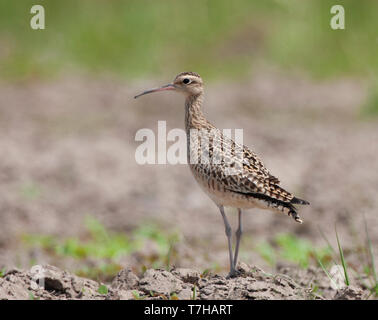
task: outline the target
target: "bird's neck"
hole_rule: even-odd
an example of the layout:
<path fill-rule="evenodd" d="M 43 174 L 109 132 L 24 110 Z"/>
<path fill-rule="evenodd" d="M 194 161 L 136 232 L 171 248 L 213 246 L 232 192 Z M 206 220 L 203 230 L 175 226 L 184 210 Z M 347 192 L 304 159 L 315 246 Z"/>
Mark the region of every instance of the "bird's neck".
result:
<path fill-rule="evenodd" d="M 188 96 L 185 101 L 185 123 L 186 129 L 187 131 L 191 129 L 200 129 L 204 127 L 206 125 L 207 121 L 202 111 L 203 96 L 202 92 L 201 94 Z"/>

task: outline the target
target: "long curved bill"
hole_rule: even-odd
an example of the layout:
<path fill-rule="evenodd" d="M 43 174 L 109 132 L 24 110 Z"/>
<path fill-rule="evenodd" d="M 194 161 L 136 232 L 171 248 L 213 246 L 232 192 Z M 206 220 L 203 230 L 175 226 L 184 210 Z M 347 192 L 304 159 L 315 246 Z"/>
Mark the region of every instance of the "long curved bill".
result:
<path fill-rule="evenodd" d="M 134 97 L 135 99 L 143 95 L 156 92 L 163 91 L 174 90 L 176 89 L 174 85 L 175 84 L 167 84 L 167 85 L 157 88 L 152 89 L 145 91 Z"/>

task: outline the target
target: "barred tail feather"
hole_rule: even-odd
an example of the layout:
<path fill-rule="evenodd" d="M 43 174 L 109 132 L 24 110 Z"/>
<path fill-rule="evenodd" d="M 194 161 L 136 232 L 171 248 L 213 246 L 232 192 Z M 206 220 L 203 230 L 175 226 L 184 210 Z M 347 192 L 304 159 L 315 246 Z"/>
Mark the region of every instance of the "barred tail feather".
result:
<path fill-rule="evenodd" d="M 310 204 L 308 201 L 298 198 L 294 197 L 291 201 L 292 204 L 309 205 Z"/>

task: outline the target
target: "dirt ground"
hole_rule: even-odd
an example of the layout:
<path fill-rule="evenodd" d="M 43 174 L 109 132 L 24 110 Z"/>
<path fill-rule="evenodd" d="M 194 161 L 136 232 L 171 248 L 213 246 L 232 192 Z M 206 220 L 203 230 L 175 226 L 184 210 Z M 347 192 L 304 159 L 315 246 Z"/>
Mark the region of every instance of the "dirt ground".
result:
<path fill-rule="evenodd" d="M 299 282 L 284 274 L 271 275 L 258 268 L 241 264 L 238 270 L 240 276 L 229 279 L 221 275 L 210 274 L 204 275 L 197 270 L 184 268 L 174 268 L 169 271 L 158 269 L 147 269 L 140 278 L 130 269 L 121 270 L 109 286 L 71 274 L 56 267 L 47 265 L 43 266 L 43 273 L 36 271 L 23 271 L 15 269 L 8 271 L 0 281 L 0 299 L 14 300 L 12 299 L 55 300 L 75 299 L 144 300 L 168 299 L 181 300 L 217 300 L 221 299 L 238 300 L 280 300 L 317 299 L 358 300 L 366 298 L 366 294 L 359 287 L 349 286 L 335 291 L 327 284 L 322 284 L 320 279 L 312 279 L 311 285 L 318 281 L 319 288 L 328 294 L 321 296 L 313 293 L 310 283 L 303 285 L 303 274 L 298 278 Z M 312 276 L 322 274 L 312 269 L 305 272 Z"/>
<path fill-rule="evenodd" d="M 157 132 L 157 120 L 166 120 L 168 129 L 183 128 L 184 109 L 182 96 L 168 93 L 148 96 L 134 101 L 133 96 L 142 90 L 172 81 L 173 75 L 165 79 L 151 80 L 132 84 L 114 79 L 66 78 L 45 82 L 38 81 L 13 84 L 0 84 L 0 248 L 0 267 L 5 266 L 10 278 L 29 277 L 28 272 L 9 271 L 16 267 L 26 271 L 30 268 L 31 260 L 40 264 L 56 264 L 51 257 L 40 251 L 25 250 L 20 239 L 24 233 L 32 233 L 81 237 L 84 233 L 83 220 L 86 214 L 93 215 L 111 230 L 127 232 L 147 222 L 156 222 L 166 230 L 175 230 L 182 235 L 173 265 L 179 268 L 202 270 L 217 262 L 223 275 L 228 268 L 227 246 L 222 219 L 215 206 L 199 188 L 185 165 L 137 165 L 134 156 L 136 147 L 135 134 L 140 128 L 150 128 Z M 273 272 L 252 248 L 259 241 L 270 241 L 277 233 L 290 232 L 317 245 L 326 245 L 318 230 L 320 229 L 336 248 L 335 223 L 350 265 L 358 269 L 361 263 L 355 249 L 365 242 L 364 219 L 365 215 L 374 251 L 378 243 L 378 160 L 378 122 L 359 119 L 360 110 L 367 97 L 367 86 L 362 82 L 351 79 L 323 82 L 315 82 L 300 76 L 288 76 L 272 70 L 256 71 L 251 78 L 239 83 L 216 83 L 206 87 L 205 113 L 213 124 L 220 128 L 244 128 L 244 143 L 257 153 L 275 176 L 279 177 L 284 187 L 312 204 L 299 210 L 304 224 L 298 224 L 288 217 L 266 211 L 252 210 L 244 212 L 244 236 L 240 256 L 243 262 Z M 209 286 L 233 286 L 235 280 L 225 280 L 221 274 L 198 283 L 201 299 L 212 295 Z M 260 285 L 258 279 L 245 277 L 240 292 L 232 291 L 236 298 L 254 295 L 248 286 Z M 68 259 L 59 261 L 59 268 L 73 270 L 76 263 Z M 287 293 L 277 293 L 277 298 L 292 297 L 296 288 L 286 284 Z M 122 261 L 123 267 L 136 267 L 136 261 Z M 186 293 L 192 287 L 182 279 L 180 283 Z M 302 283 L 299 290 L 301 297 L 307 297 Z M 235 214 L 229 212 L 232 223 L 236 223 Z M 91 298 L 105 298 L 94 294 Z M 171 272 L 167 277 L 178 277 Z M 289 274 L 296 282 L 295 273 Z"/>

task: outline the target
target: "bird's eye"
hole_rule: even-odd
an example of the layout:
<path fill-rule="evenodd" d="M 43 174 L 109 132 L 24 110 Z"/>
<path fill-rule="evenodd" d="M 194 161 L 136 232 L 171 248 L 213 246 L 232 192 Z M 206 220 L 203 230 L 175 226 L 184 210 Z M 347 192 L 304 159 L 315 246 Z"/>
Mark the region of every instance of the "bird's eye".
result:
<path fill-rule="evenodd" d="M 190 79 L 186 78 L 184 78 L 183 81 L 184 84 L 189 84 L 190 83 Z"/>

